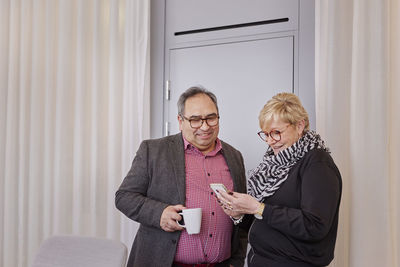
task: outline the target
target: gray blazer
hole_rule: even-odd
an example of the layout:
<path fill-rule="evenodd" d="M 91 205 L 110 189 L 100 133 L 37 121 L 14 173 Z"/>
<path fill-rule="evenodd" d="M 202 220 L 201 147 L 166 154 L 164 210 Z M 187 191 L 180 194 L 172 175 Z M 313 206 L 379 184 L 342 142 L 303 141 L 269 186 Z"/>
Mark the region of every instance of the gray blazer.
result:
<path fill-rule="evenodd" d="M 142 141 L 134 159 L 130 170 L 116 193 L 116 207 L 129 218 L 140 223 L 130 254 L 127 267 L 164 267 L 172 265 L 181 231 L 169 232 L 162 230 L 160 226 L 160 219 L 163 211 L 167 206 L 180 204 L 185 205 L 186 194 L 184 145 L 182 135 L 179 134 L 158 139 Z M 226 143 L 221 141 L 223 154 L 230 171 L 233 181 L 235 192 L 246 192 L 246 183 L 243 159 L 241 153 Z M 243 266 L 247 247 L 247 233 L 235 226 L 232 235 L 231 258 L 226 262 L 235 266 Z"/>

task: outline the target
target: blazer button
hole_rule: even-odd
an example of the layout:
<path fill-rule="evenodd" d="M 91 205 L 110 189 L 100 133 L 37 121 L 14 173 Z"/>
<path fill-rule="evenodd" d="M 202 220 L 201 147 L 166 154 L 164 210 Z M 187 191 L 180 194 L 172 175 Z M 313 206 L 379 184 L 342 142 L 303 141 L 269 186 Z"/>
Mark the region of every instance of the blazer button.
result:
<path fill-rule="evenodd" d="M 172 240 L 172 242 L 174 245 L 177 241 L 176 240 Z"/>

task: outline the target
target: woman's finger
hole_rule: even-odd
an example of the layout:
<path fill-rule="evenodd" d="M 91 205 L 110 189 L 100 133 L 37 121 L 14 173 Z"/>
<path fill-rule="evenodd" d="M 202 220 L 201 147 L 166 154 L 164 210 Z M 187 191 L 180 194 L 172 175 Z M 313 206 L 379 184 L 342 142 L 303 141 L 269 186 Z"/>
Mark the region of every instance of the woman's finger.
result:
<path fill-rule="evenodd" d="M 220 194 L 220 198 L 227 202 L 232 202 L 235 198 L 234 199 L 233 195 L 230 194 L 225 192 L 219 192 Z"/>

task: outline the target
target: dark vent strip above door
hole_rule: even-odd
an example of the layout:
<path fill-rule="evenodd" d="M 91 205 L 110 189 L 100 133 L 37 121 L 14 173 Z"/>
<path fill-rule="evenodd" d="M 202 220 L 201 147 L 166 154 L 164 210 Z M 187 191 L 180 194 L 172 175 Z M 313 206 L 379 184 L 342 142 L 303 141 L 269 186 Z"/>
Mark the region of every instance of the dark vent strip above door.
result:
<path fill-rule="evenodd" d="M 231 29 L 246 27 L 263 25 L 287 22 L 289 21 L 289 18 L 278 18 L 280 19 L 276 19 L 261 21 L 246 23 L 237 24 L 222 26 L 214 27 L 199 29 L 185 31 L 175 32 L 174 34 L 175 36 L 192 34 L 199 33 L 215 31 Z"/>

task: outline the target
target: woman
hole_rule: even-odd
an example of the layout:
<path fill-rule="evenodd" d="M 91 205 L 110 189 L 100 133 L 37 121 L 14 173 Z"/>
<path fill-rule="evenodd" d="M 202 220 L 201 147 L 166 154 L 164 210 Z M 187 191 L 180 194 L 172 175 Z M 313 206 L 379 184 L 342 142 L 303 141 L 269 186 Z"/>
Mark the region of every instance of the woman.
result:
<path fill-rule="evenodd" d="M 323 141 L 319 135 L 309 129 L 308 115 L 297 96 L 290 93 L 279 93 L 269 100 L 260 112 L 259 121 L 261 130 L 258 134 L 269 146 L 260 164 L 251 174 L 248 181 L 248 194 L 233 192 L 228 193 L 221 192 L 219 199 L 225 213 L 231 216 L 235 223 L 241 222 L 244 214 L 250 214 L 245 217 L 242 223 L 243 227 L 250 226 L 249 233 L 249 242 L 251 246 L 247 259 L 249 267 L 304 267 L 325 266 L 332 262 L 337 232 L 339 208 L 342 187 L 341 176 Z"/>

